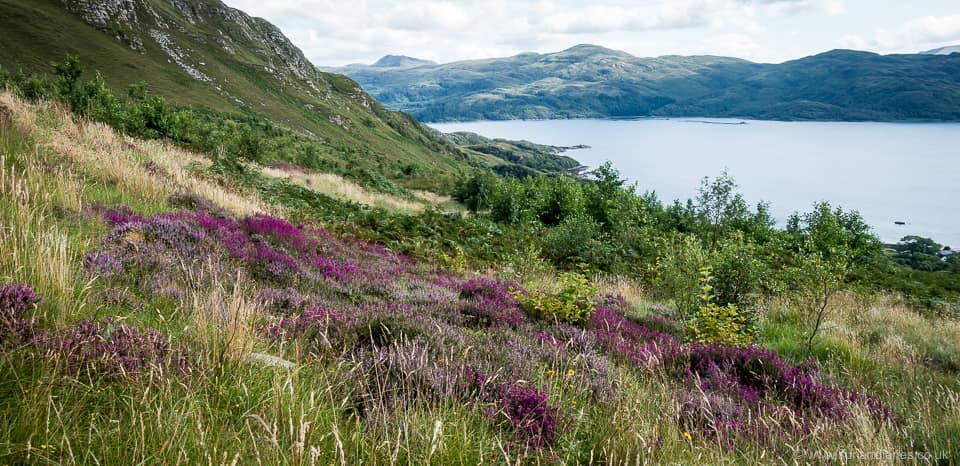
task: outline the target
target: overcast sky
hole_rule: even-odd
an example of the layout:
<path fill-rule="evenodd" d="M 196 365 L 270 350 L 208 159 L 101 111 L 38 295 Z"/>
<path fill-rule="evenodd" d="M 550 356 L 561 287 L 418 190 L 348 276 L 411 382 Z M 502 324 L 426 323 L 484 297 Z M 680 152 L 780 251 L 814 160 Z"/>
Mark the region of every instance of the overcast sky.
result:
<path fill-rule="evenodd" d="M 580 43 L 596 44 L 642 56 L 705 54 L 733 56 L 763 62 L 780 62 L 836 48 L 850 48 L 887 53 L 920 51 L 960 42 L 960 0 L 598 0 L 586 1 L 552 0 L 224 0 L 229 5 L 276 24 L 318 66 L 332 66 L 353 63 L 369 63 L 386 54 L 406 55 L 442 62 L 513 55 L 524 51 L 555 52 Z"/>

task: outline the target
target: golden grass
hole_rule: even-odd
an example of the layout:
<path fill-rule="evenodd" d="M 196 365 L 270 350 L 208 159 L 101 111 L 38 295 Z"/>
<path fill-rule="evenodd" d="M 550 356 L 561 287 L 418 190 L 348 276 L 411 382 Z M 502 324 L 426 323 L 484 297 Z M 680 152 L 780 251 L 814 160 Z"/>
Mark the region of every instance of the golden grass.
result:
<path fill-rule="evenodd" d="M 141 141 L 123 136 L 104 124 L 75 120 L 69 112 L 59 106 L 45 103 L 30 104 L 10 93 L 0 93 L 0 105 L 10 110 L 15 126 L 38 141 L 44 141 L 37 150 L 46 149 L 62 157 L 87 180 L 94 180 L 114 186 L 125 200 L 149 201 L 161 205 L 173 192 L 189 192 L 207 199 L 235 215 L 242 216 L 260 212 L 277 213 L 275 209 L 253 196 L 232 191 L 204 178 L 193 176 L 188 172 L 190 167 L 204 168 L 210 164 L 208 159 L 159 141 Z M 53 122 L 41 123 L 40 113 L 51 114 Z M 160 170 L 148 169 L 148 161 L 152 161 Z"/>
<path fill-rule="evenodd" d="M 53 303 L 55 308 L 68 315 L 77 309 L 76 293 L 84 291 L 87 287 L 80 279 L 79 265 L 81 254 L 62 227 L 50 218 L 47 206 L 59 206 L 79 210 L 79 183 L 61 170 L 57 171 L 53 187 L 41 177 L 39 169 L 30 168 L 17 172 L 7 169 L 6 154 L 0 154 L 0 202 L 0 240 L 0 279 L 4 282 L 19 282 L 30 283 Z"/>
<path fill-rule="evenodd" d="M 420 213 L 426 208 L 422 203 L 406 200 L 387 194 L 368 191 L 361 186 L 336 174 L 307 171 L 290 170 L 273 167 L 262 167 L 261 171 L 264 175 L 275 178 L 281 178 L 300 185 L 312 190 L 328 195 L 337 199 L 351 201 L 373 207 L 378 207 L 387 210 L 409 213 Z"/>
<path fill-rule="evenodd" d="M 825 333 L 837 337 L 849 345 L 859 354 L 875 360 L 882 360 L 885 364 L 920 365 L 930 362 L 931 352 L 939 352 L 956 355 L 960 354 L 960 321 L 949 319 L 933 319 L 922 316 L 897 297 L 889 295 L 866 296 L 852 293 L 839 295 L 825 329 Z"/>
<path fill-rule="evenodd" d="M 241 361 L 252 351 L 258 340 L 257 333 L 254 327 L 257 309 L 250 295 L 253 291 L 247 278 L 239 273 L 232 281 L 230 291 L 219 281 L 215 281 L 209 286 L 193 290 L 187 305 L 194 328 L 201 336 L 200 342 L 204 347 L 200 353 L 211 357 L 210 367 L 220 367 L 228 360 L 235 362 Z M 209 274 L 214 275 L 218 274 L 211 264 Z"/>

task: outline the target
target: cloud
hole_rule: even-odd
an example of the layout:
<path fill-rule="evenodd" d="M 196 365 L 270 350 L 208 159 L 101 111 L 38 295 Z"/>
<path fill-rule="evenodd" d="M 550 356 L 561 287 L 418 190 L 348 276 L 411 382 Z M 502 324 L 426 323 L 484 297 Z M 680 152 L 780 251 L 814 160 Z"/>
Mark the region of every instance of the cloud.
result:
<path fill-rule="evenodd" d="M 867 49 L 888 53 L 893 52 L 914 52 L 960 41 L 960 15 L 949 15 L 947 16 L 927 16 L 916 18 L 892 29 L 878 29 L 871 35 L 847 35 L 842 37 L 840 41 L 841 46 L 848 48 Z"/>
<path fill-rule="evenodd" d="M 628 7 L 603 5 L 593 5 L 581 8 L 556 12 L 539 21 L 547 31 L 554 33 L 569 33 L 576 34 L 631 30 L 675 29 L 703 26 L 709 23 L 703 12 L 690 8 L 691 4 L 682 2 L 672 2 L 653 5 Z"/>
<path fill-rule="evenodd" d="M 399 53 L 442 62 L 509 55 L 525 51 L 556 51 L 578 43 L 623 44 L 622 50 L 637 54 L 685 53 L 700 50 L 704 37 L 719 36 L 731 41 L 735 36 L 745 51 L 746 36 L 764 33 L 771 19 L 814 13 L 829 13 L 844 4 L 842 0 L 635 0 L 475 0 L 225 0 L 232 6 L 275 23 L 315 63 L 326 66 L 358 62 L 369 63 L 388 53 Z M 672 44 L 669 48 L 653 47 L 653 43 Z"/>

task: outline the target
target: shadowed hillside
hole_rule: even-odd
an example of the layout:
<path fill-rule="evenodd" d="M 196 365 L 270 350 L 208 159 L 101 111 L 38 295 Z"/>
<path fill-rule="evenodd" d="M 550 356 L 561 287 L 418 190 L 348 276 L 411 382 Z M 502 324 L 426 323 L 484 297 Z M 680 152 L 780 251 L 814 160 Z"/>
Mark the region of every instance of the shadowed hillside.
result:
<path fill-rule="evenodd" d="M 799 120 L 960 120 L 960 55 L 877 55 L 872 53 L 837 50 L 780 64 L 758 64 L 732 58 L 704 56 L 640 58 L 618 51 L 590 45 L 580 45 L 560 52 L 544 54 L 527 53 L 512 57 L 392 68 L 353 65 L 334 69 L 351 76 L 388 107 L 403 110 L 424 121 L 650 116 L 696 116 Z"/>

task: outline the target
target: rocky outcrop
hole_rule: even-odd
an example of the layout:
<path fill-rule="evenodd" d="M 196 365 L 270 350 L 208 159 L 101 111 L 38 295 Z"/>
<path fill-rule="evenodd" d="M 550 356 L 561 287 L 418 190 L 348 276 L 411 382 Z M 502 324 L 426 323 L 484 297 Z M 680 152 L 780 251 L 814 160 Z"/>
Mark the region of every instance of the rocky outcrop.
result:
<path fill-rule="evenodd" d="M 65 7 L 88 23 L 101 29 L 106 29 L 116 23 L 131 25 L 138 23 L 136 8 L 137 0 L 62 0 Z"/>

